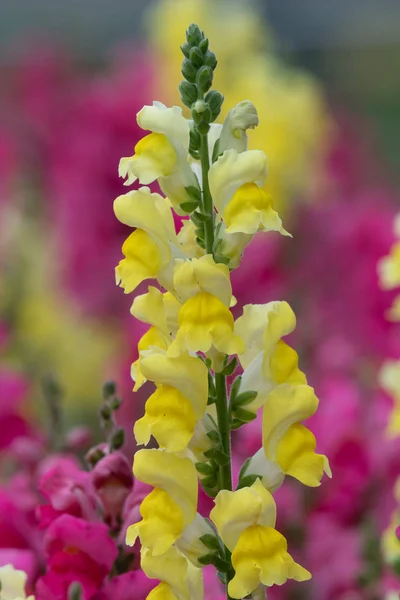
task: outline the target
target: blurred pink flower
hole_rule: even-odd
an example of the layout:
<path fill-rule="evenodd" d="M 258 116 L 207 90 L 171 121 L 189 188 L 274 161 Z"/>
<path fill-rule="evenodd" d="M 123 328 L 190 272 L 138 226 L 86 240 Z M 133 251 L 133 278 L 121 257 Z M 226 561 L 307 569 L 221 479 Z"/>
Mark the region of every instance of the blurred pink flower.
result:
<path fill-rule="evenodd" d="M 47 573 L 38 580 L 36 588 L 36 596 L 38 600 L 67 600 L 68 589 L 72 582 L 80 582 L 85 598 L 91 598 L 95 592 L 100 589 L 109 573 L 118 553 L 115 544 L 110 537 L 108 527 L 102 523 L 88 522 L 68 514 L 64 514 L 52 522 L 46 531 L 44 538 L 44 548 L 47 559 Z"/>
<path fill-rule="evenodd" d="M 104 518 L 112 528 L 117 527 L 124 504 L 132 489 L 133 481 L 132 467 L 125 456 L 119 452 L 113 452 L 98 462 L 91 473 L 91 478 L 93 486 L 101 500 L 104 512 Z"/>

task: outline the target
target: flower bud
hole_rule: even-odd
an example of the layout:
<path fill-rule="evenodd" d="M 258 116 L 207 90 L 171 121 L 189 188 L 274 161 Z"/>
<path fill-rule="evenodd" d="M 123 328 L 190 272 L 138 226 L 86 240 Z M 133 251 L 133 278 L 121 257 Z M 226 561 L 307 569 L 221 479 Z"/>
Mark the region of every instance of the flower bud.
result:
<path fill-rule="evenodd" d="M 182 101 L 186 106 L 190 108 L 192 104 L 196 102 L 197 98 L 197 86 L 194 84 L 187 81 L 182 81 L 179 86 L 179 89 Z"/>
<path fill-rule="evenodd" d="M 200 43 L 204 36 L 203 35 L 200 29 L 197 24 L 192 23 L 189 27 L 186 33 L 187 42 L 192 46 L 194 46 Z"/>
<path fill-rule="evenodd" d="M 208 50 L 204 58 L 204 64 L 208 66 L 212 69 L 214 70 L 216 68 L 217 64 L 217 60 L 216 56 L 213 52 L 209 51 Z"/>
<path fill-rule="evenodd" d="M 228 149 L 234 149 L 240 152 L 247 150 L 247 129 L 253 129 L 259 124 L 258 116 L 256 108 L 251 101 L 242 101 L 230 110 L 224 121 L 221 133 L 219 145 L 219 149 L 221 153 Z"/>
<path fill-rule="evenodd" d="M 194 66 L 190 60 L 185 58 L 182 64 L 182 68 L 181 70 L 182 74 L 187 81 L 193 83 L 195 83 L 196 79 L 197 70 Z"/>
<path fill-rule="evenodd" d="M 202 66 L 204 59 L 203 53 L 201 51 L 199 47 L 195 46 L 196 47 L 192 47 L 189 54 L 189 58 L 192 63 L 195 67 L 199 67 Z"/>
<path fill-rule="evenodd" d="M 211 111 L 211 122 L 214 122 L 220 114 L 222 105 L 224 100 L 224 96 L 220 92 L 216 90 L 211 90 L 213 91 L 208 92 L 205 98 L 205 100 L 209 106 Z"/>
<path fill-rule="evenodd" d="M 118 516 L 120 515 L 125 501 L 129 494 L 133 485 L 133 476 L 131 467 L 124 455 L 118 452 L 115 452 L 106 456 L 96 464 L 92 472 L 92 482 L 101 500 L 105 513 L 106 518 L 111 524 L 116 524 Z"/>
<path fill-rule="evenodd" d="M 207 92 L 210 88 L 212 84 L 213 78 L 213 70 L 208 66 L 202 66 L 199 70 L 197 74 L 197 85 L 203 93 Z"/>

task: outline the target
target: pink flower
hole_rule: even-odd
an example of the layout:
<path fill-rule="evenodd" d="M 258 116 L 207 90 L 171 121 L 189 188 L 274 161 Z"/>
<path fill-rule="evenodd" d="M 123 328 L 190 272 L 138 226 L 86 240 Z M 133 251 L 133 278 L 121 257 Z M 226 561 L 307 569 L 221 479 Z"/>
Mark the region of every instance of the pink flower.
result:
<path fill-rule="evenodd" d="M 109 573 L 118 553 L 115 543 L 110 537 L 108 527 L 102 523 L 88 522 L 65 513 L 51 523 L 45 534 L 44 541 L 44 546 L 47 559 L 47 573 L 39 579 L 36 588 L 36 594 L 37 600 L 67 600 L 68 587 L 74 582 L 79 582 L 83 588 L 84 598 L 89 599 L 100 589 Z"/>
<path fill-rule="evenodd" d="M 71 458 L 63 457 L 57 457 L 54 464 L 44 472 L 39 482 L 39 490 L 49 504 L 42 505 L 38 507 L 41 528 L 48 527 L 51 522 L 61 515 L 66 514 L 72 515 L 88 520 L 94 520 L 97 518 L 95 493 L 92 484 L 90 474 L 80 469 L 76 461 Z"/>
<path fill-rule="evenodd" d="M 115 577 L 110 581 L 106 583 L 100 591 L 95 594 L 92 600 L 133 600 L 145 600 L 150 591 L 156 586 L 158 581 L 149 579 L 141 570 L 135 570 Z"/>
<path fill-rule="evenodd" d="M 104 517 L 111 527 L 117 526 L 119 517 L 125 502 L 133 486 L 133 480 L 132 467 L 124 455 L 119 452 L 113 452 L 102 459 L 96 464 L 91 474 L 92 482 L 95 489 L 102 503 L 104 511 Z"/>

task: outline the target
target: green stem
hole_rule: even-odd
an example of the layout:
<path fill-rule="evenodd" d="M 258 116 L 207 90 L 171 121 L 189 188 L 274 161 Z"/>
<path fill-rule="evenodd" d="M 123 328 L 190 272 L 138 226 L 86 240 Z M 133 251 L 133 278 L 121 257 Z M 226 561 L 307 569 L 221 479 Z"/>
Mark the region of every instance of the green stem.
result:
<path fill-rule="evenodd" d="M 217 372 L 215 376 L 216 392 L 217 396 L 216 405 L 218 424 L 223 451 L 229 458 L 226 465 L 220 465 L 220 477 L 221 489 L 232 490 L 231 461 L 231 451 L 230 428 L 225 375 Z"/>
<path fill-rule="evenodd" d="M 213 203 L 209 187 L 208 175 L 210 164 L 208 146 L 208 138 L 207 134 L 201 134 L 201 140 L 200 155 L 202 171 L 203 202 L 203 212 L 208 215 L 208 218 L 204 225 L 205 229 L 205 238 L 206 252 L 209 254 L 213 254 L 214 237 L 214 216 Z"/>
<path fill-rule="evenodd" d="M 224 453 L 229 458 L 226 464 L 219 467 L 220 485 L 220 489 L 232 490 L 231 455 L 230 420 L 226 387 L 226 376 L 220 373 L 215 373 L 216 396 L 217 394 L 216 403 L 217 417 L 222 446 Z M 225 546 L 225 556 L 227 561 L 231 564 L 231 553 Z M 227 575 L 227 585 L 234 575 L 233 568 Z M 227 600 L 231 599 L 226 588 L 226 594 Z"/>

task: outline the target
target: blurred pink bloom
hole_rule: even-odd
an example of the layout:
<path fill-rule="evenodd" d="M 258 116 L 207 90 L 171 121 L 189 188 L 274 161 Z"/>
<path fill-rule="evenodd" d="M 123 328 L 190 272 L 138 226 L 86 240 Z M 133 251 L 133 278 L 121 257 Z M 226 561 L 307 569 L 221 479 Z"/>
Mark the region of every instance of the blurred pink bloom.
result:
<path fill-rule="evenodd" d="M 90 474 L 82 470 L 78 465 L 76 461 L 68 457 L 60 457 L 55 460 L 55 464 L 44 473 L 39 481 L 38 487 L 39 491 L 49 503 L 38 507 L 38 512 L 40 520 L 39 527 L 46 528 L 61 515 L 67 514 L 82 518 L 89 521 L 97 519 L 95 492 L 93 488 Z"/>
<path fill-rule="evenodd" d="M 133 485 L 133 479 L 132 468 L 126 457 L 121 452 L 113 452 L 98 462 L 91 473 L 92 483 L 102 503 L 104 512 L 104 517 L 106 521 L 112 528 L 117 526 L 125 501 L 130 493 Z"/>
<path fill-rule="evenodd" d="M 44 541 L 44 547 L 47 558 L 47 573 L 37 581 L 36 592 L 37 600 L 67 600 L 68 589 L 71 583 L 78 582 L 82 585 L 84 598 L 90 599 L 94 593 L 100 589 L 109 573 L 118 553 L 115 544 L 110 537 L 108 527 L 102 523 L 88 522 L 68 514 L 63 514 L 51 523 L 45 534 Z"/>
<path fill-rule="evenodd" d="M 101 591 L 100 591 L 94 595 L 92 600 L 133 600 L 145 600 L 150 591 L 156 586 L 158 581 L 149 579 L 141 570 L 136 570 L 114 577 L 112 580 L 105 584 Z"/>

